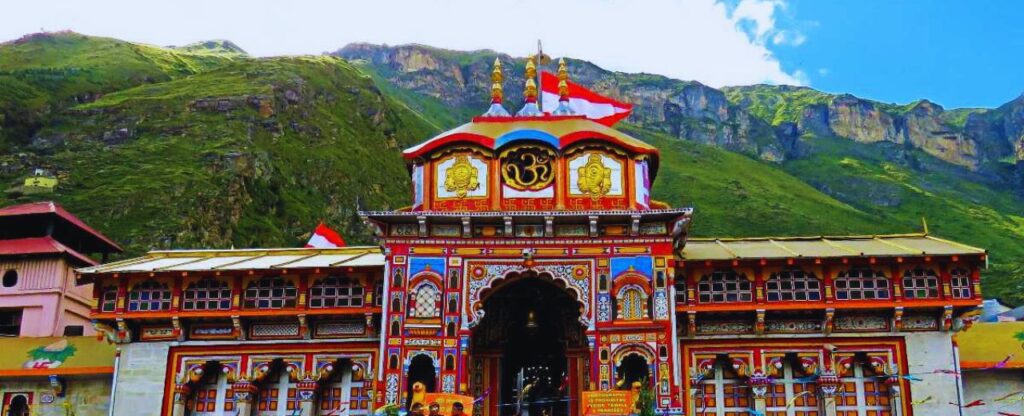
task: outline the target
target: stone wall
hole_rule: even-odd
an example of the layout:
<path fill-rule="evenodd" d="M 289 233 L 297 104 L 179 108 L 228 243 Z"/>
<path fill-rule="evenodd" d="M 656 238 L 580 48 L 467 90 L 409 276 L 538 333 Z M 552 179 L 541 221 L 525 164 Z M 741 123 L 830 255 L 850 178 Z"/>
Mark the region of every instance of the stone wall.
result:
<path fill-rule="evenodd" d="M 1022 406 L 1021 402 L 1010 400 L 1001 403 L 994 400 L 1010 394 L 1024 391 L 1024 370 L 1001 370 L 999 371 L 968 371 L 963 374 L 964 395 L 966 404 L 979 399 L 985 401 L 988 405 L 964 409 L 964 416 L 974 416 L 993 415 L 1000 411 L 1011 413 L 1020 413 Z"/>
<path fill-rule="evenodd" d="M 114 415 L 149 416 L 159 416 L 163 399 L 169 347 L 170 342 L 140 342 L 121 345 L 121 358 L 114 402 Z"/>
<path fill-rule="evenodd" d="M 42 403 L 42 395 L 47 394 L 52 394 L 53 390 L 47 378 L 41 377 L 24 377 L 0 379 L 0 396 L 7 393 L 30 392 L 34 394 L 30 408 L 30 414 L 37 416 L 64 416 L 69 414 L 65 408 L 66 404 L 71 408 L 76 416 L 107 416 L 109 407 L 110 387 L 110 374 L 99 376 L 79 376 L 67 378 L 65 397 L 61 398 L 54 395 L 52 403 Z"/>

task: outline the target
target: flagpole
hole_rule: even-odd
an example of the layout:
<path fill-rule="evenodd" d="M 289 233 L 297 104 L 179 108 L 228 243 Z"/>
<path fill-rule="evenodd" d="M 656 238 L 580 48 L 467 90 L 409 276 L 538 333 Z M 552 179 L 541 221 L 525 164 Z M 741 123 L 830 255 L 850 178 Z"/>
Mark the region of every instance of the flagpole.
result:
<path fill-rule="evenodd" d="M 537 102 L 538 108 L 542 114 L 543 112 L 543 96 L 542 79 L 541 74 L 543 70 L 541 66 L 543 61 L 543 54 L 541 41 L 539 38 L 537 42 L 538 52 L 536 58 L 536 64 L 538 69 L 536 77 L 537 77 L 537 86 L 539 100 L 538 98 Z"/>

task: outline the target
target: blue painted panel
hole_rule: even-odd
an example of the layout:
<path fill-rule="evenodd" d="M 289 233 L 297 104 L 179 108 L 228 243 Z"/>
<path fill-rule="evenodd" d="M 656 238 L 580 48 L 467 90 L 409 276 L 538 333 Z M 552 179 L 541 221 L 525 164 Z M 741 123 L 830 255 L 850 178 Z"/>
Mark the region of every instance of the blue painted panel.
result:
<path fill-rule="evenodd" d="M 555 148 L 560 150 L 560 143 L 557 137 L 554 136 L 549 133 L 537 130 L 525 129 L 523 130 L 517 130 L 509 132 L 499 137 L 495 141 L 494 149 L 496 149 L 514 141 L 525 140 L 534 140 L 543 142 L 549 144 Z"/>
<path fill-rule="evenodd" d="M 444 276 L 445 274 L 445 258 L 431 258 L 413 257 L 408 261 L 410 262 L 409 269 L 409 276 L 412 277 L 423 271 L 427 270 L 428 265 L 431 271 L 439 275 Z"/>
<path fill-rule="evenodd" d="M 610 259 L 610 268 L 612 277 L 616 277 L 625 272 L 630 271 L 630 267 L 635 272 L 650 278 L 653 274 L 653 259 L 650 257 L 643 256 L 645 257 L 618 257 Z"/>

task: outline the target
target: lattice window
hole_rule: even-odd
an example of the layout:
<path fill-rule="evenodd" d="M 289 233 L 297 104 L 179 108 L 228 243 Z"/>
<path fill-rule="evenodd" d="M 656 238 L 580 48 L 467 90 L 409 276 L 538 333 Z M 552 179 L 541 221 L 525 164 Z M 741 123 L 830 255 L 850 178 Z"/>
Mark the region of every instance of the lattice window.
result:
<path fill-rule="evenodd" d="M 709 275 L 705 275 L 698 284 L 698 298 L 701 303 L 749 302 L 752 301 L 752 284 L 745 276 L 732 270 L 716 271 Z"/>
<path fill-rule="evenodd" d="M 212 278 L 204 278 L 190 284 L 183 293 L 183 299 L 182 306 L 184 310 L 225 310 L 230 309 L 231 305 L 232 293 L 230 285 L 225 281 Z"/>
<path fill-rule="evenodd" d="M 853 366 L 853 376 L 842 378 L 842 386 L 836 395 L 836 416 L 892 416 L 890 388 L 884 382 L 884 377 L 879 377 L 864 368 L 862 362 Z"/>
<path fill-rule="evenodd" d="M 618 312 L 617 319 L 624 320 L 641 320 L 648 318 L 647 307 L 647 295 L 639 286 L 633 285 L 622 287 L 617 295 Z"/>
<path fill-rule="evenodd" d="M 973 289 L 970 272 L 962 268 L 956 268 L 951 271 L 952 295 L 954 299 L 969 299 L 973 298 Z"/>
<path fill-rule="evenodd" d="M 793 367 L 791 362 L 787 359 L 782 370 L 782 377 L 775 379 L 773 384 L 769 388 L 766 398 L 766 416 L 818 416 L 820 411 L 819 399 L 814 381 L 805 379 Z"/>
<path fill-rule="evenodd" d="M 129 293 L 129 311 L 160 311 L 170 309 L 172 293 L 166 284 L 153 280 L 146 280 L 135 285 Z"/>
<path fill-rule="evenodd" d="M 697 416 L 749 416 L 750 410 L 753 406 L 748 386 L 719 360 L 715 365 L 714 377 L 703 380 L 695 396 L 695 406 Z"/>
<path fill-rule="evenodd" d="M 437 286 L 430 282 L 421 282 L 415 289 L 409 300 L 409 305 L 408 309 L 410 317 L 417 318 L 439 318 L 441 310 L 441 294 Z"/>
<path fill-rule="evenodd" d="M 273 278 L 265 278 L 251 282 L 246 288 L 245 297 L 245 308 L 271 309 L 290 308 L 295 306 L 297 290 L 293 283 L 281 277 L 275 277 Z"/>
<path fill-rule="evenodd" d="M 813 274 L 805 272 L 801 270 L 785 270 L 772 274 L 768 281 L 765 283 L 768 301 L 820 301 L 822 298 L 822 292 L 821 283 Z"/>
<path fill-rule="evenodd" d="M 118 289 L 116 286 L 106 286 L 100 291 L 99 310 L 101 312 L 115 312 L 117 303 Z"/>
<path fill-rule="evenodd" d="M 357 280 L 346 278 L 348 277 L 329 276 L 314 283 L 310 290 L 310 296 L 309 307 L 314 308 L 353 307 L 359 307 L 363 306 L 364 298 L 364 289 Z"/>
<path fill-rule="evenodd" d="M 282 369 L 274 377 L 260 386 L 256 406 L 258 415 L 275 415 L 282 416 L 295 414 L 300 408 L 300 402 L 296 386 L 290 381 L 288 373 Z"/>
<path fill-rule="evenodd" d="M 674 283 L 675 297 L 675 303 L 685 305 L 687 302 L 687 287 L 685 279 L 680 275 Z"/>
<path fill-rule="evenodd" d="M 889 299 L 891 294 L 889 281 L 881 271 L 876 271 L 869 269 L 851 269 L 840 273 L 834 283 L 836 291 L 836 299 L 841 300 L 860 300 Z"/>
<path fill-rule="evenodd" d="M 919 267 L 914 269 L 905 271 L 903 278 L 903 288 L 905 298 L 910 299 L 938 298 L 939 279 L 934 270 Z"/>
<path fill-rule="evenodd" d="M 352 389 L 351 371 L 350 366 L 340 366 L 336 374 L 332 376 L 329 383 L 325 383 L 322 388 L 320 394 L 320 398 L 318 407 L 321 414 L 351 414 L 351 412 L 346 413 L 350 408 L 350 401 Z"/>
<path fill-rule="evenodd" d="M 234 394 L 231 384 L 227 382 L 227 375 L 217 371 L 216 378 L 206 383 L 201 384 L 193 394 L 192 411 L 191 416 L 210 416 L 233 415 L 236 410 Z"/>

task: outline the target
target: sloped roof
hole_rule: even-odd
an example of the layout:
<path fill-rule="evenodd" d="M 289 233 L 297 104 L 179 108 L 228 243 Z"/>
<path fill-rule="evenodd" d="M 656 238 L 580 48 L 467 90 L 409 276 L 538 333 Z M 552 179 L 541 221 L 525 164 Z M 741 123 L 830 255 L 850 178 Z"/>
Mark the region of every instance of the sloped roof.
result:
<path fill-rule="evenodd" d="M 98 240 L 104 245 L 112 251 L 120 252 L 124 250 L 113 241 L 98 231 L 89 226 L 83 221 L 63 208 L 63 207 L 52 201 L 44 201 L 10 206 L 0 208 L 0 218 L 33 215 L 55 215 L 68 223 L 74 227 Z"/>
<path fill-rule="evenodd" d="M 384 257 L 379 247 L 373 246 L 357 247 L 325 248 L 261 249 L 199 250 L 184 250 L 152 251 L 141 257 L 90 267 L 79 269 L 78 273 L 87 281 L 89 275 L 100 274 L 172 271 L 190 272 L 211 271 L 277 269 L 305 269 L 339 267 L 384 267 Z"/>
<path fill-rule="evenodd" d="M 686 261 L 765 259 L 796 258 L 862 257 L 942 256 L 951 255 L 984 255 L 986 250 L 923 234 L 899 234 L 899 235 L 791 237 L 742 238 L 736 239 L 704 239 L 690 238 L 679 254 L 680 258 Z"/>
<path fill-rule="evenodd" d="M 1024 342 L 1024 322 L 998 322 L 986 323 L 974 323 L 969 329 L 957 333 L 954 338 L 959 346 L 960 364 L 962 369 L 969 370 L 977 370 L 1003 368 L 1014 369 L 1024 368 L 1024 356 L 1021 352 L 1021 346 Z M 999 365 L 1005 360 L 1005 365 Z"/>
<path fill-rule="evenodd" d="M 513 142 L 523 140 L 533 140 L 545 142 L 560 150 L 578 142 L 593 139 L 609 141 L 633 152 L 652 155 L 651 177 L 653 181 L 657 168 L 659 150 L 653 146 L 620 131 L 580 116 L 546 116 L 531 118 L 480 118 L 445 132 L 403 151 L 403 156 L 408 159 L 414 159 L 425 155 L 448 144 L 457 143 L 470 143 L 493 150 Z"/>
<path fill-rule="evenodd" d="M 0 240 L 0 256 L 36 255 L 43 254 L 65 254 L 80 265 L 96 265 L 97 262 L 86 256 L 64 245 L 51 237 L 36 237 L 32 238 L 25 238 L 5 240 Z"/>
<path fill-rule="evenodd" d="M 0 351 L 5 351 L 0 356 L 0 377 L 13 377 L 63 375 L 81 375 L 112 374 L 113 368 L 116 346 L 91 336 L 71 337 L 0 338 Z"/>

